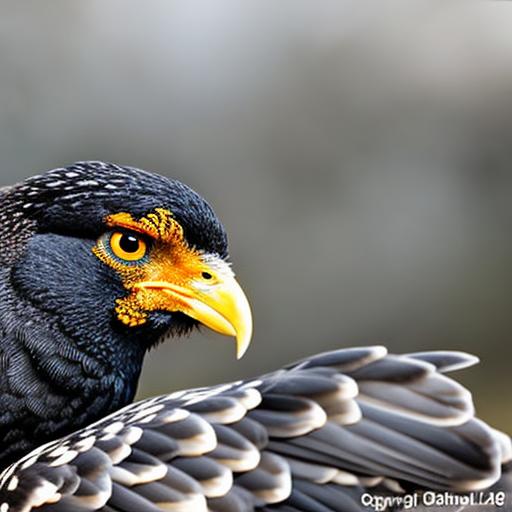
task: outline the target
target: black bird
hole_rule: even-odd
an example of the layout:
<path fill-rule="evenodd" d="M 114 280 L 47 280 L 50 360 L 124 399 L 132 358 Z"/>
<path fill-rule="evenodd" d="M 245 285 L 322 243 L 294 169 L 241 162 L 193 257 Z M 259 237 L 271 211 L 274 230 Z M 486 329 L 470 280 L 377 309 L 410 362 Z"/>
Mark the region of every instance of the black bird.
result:
<path fill-rule="evenodd" d="M 181 335 L 200 323 L 236 339 L 239 358 L 248 347 L 253 327 L 249 305 L 229 266 L 226 233 L 210 206 L 186 185 L 139 169 L 100 162 L 81 162 L 31 178 L 0 193 L 0 233 L 4 242 L 0 256 L 0 492 L 0 512 L 55 511 L 153 512 L 160 511 L 346 511 L 374 510 L 378 504 L 391 507 L 416 489 L 424 497 L 427 490 L 466 492 L 483 490 L 501 480 L 502 466 L 512 458 L 510 439 L 475 418 L 470 392 L 444 374 L 476 363 L 476 358 L 460 352 L 431 352 L 392 356 L 381 346 L 340 350 L 311 357 L 257 379 L 174 393 L 132 404 L 145 352 L 169 335 Z"/>

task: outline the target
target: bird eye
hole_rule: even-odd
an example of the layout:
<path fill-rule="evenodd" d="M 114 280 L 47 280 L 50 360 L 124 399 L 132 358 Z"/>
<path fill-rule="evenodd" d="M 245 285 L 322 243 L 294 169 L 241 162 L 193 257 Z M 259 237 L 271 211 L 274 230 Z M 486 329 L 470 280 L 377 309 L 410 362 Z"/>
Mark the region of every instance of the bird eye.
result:
<path fill-rule="evenodd" d="M 148 249 L 147 243 L 139 236 L 135 234 L 119 232 L 114 232 L 110 239 L 110 246 L 115 256 L 123 260 L 134 262 L 142 259 L 146 256 Z"/>

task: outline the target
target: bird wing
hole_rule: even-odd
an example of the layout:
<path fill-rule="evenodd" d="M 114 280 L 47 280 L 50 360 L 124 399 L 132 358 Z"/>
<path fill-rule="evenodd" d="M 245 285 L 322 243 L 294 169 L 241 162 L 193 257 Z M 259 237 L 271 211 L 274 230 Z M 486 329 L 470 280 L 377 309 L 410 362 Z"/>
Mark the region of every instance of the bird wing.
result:
<path fill-rule="evenodd" d="M 476 358 L 460 352 L 431 352 L 391 356 L 382 346 L 336 350 L 309 358 L 254 380 L 179 392 L 135 403 L 80 431 L 39 448 L 5 470 L 0 477 L 0 512 L 56 511 L 153 512 L 168 510 L 183 512 L 298 511 L 365 511 L 361 498 L 368 488 L 387 495 L 417 488 L 463 492 L 485 489 L 500 478 L 501 464 L 512 457 L 509 438 L 476 419 L 470 393 L 444 373 L 475 364 Z"/>

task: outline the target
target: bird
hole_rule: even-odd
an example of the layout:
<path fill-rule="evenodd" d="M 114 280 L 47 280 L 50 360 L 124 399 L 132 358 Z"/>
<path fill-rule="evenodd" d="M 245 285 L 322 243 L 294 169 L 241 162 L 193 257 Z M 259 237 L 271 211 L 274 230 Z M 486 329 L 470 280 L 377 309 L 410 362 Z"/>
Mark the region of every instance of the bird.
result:
<path fill-rule="evenodd" d="M 487 489 L 507 489 L 512 449 L 510 438 L 476 417 L 471 393 L 448 374 L 477 364 L 478 358 L 463 352 L 441 351 L 392 354 L 383 346 L 341 348 L 311 356 L 258 377 L 213 386 L 182 390 L 134 402 L 144 356 L 150 348 L 202 326 L 235 339 L 236 357 L 244 356 L 252 337 L 251 307 L 231 268 L 226 231 L 208 202 L 182 182 L 133 167 L 98 161 L 85 161 L 45 172 L 0 191 L 0 232 L 3 242 L 0 258 L 0 512 L 155 512 L 169 510 L 180 512 L 309 512 L 389 510 L 400 508 L 407 497 L 449 496 L 453 499 L 481 498 Z"/>

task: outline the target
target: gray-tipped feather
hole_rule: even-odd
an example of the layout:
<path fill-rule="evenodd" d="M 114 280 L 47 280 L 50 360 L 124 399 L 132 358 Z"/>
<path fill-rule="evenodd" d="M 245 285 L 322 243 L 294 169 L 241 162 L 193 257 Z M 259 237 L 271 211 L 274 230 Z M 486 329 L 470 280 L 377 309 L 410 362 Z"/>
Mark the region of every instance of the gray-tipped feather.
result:
<path fill-rule="evenodd" d="M 148 512 L 171 510 L 178 512 L 331 511 L 356 512 L 366 510 L 361 501 L 363 492 L 393 494 L 416 488 L 466 492 L 481 490 L 493 485 L 510 485 L 501 474 L 501 464 L 512 457 L 511 439 L 474 418 L 470 392 L 442 373 L 474 364 L 476 358 L 457 352 L 437 352 L 392 356 L 379 346 L 335 351 L 306 359 L 256 380 L 175 393 L 134 404 L 77 433 L 44 446 L 5 470 L 0 477 L 0 512 L 55 512 L 59 511 Z"/>

